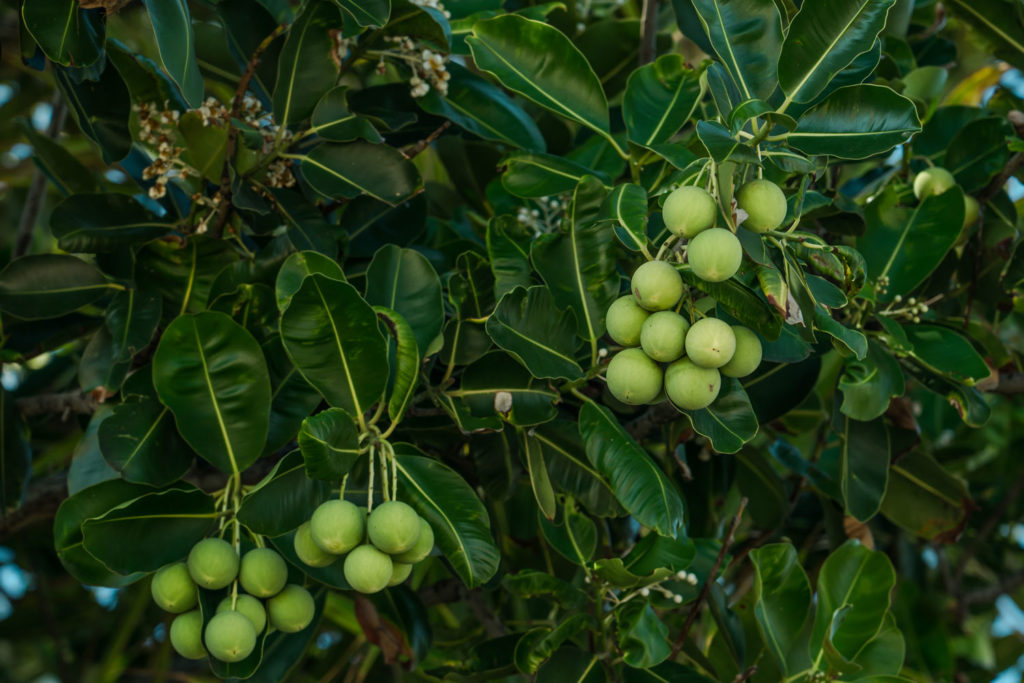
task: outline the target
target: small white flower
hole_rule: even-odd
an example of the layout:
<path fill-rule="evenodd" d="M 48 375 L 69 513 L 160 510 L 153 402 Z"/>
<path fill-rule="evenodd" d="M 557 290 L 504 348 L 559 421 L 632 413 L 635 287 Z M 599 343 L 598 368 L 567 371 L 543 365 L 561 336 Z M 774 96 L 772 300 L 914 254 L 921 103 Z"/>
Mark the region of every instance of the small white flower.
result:
<path fill-rule="evenodd" d="M 645 597 L 649 597 L 650 592 L 648 588 L 644 587 L 640 591 L 641 596 Z"/>
<path fill-rule="evenodd" d="M 683 600 L 682 596 L 678 594 L 675 594 L 672 599 L 674 603 L 679 604 L 681 604 Z"/>

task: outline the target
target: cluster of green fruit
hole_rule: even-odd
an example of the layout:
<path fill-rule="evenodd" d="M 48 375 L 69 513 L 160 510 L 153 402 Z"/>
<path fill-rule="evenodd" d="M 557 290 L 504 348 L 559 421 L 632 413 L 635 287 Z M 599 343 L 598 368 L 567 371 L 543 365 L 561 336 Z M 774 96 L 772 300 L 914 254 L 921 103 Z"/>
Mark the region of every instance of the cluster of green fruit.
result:
<path fill-rule="evenodd" d="M 915 176 L 913 184 L 913 191 L 916 198 L 922 201 L 929 196 L 938 195 L 957 185 L 956 181 L 952 173 L 943 167 L 931 167 L 920 172 Z M 964 193 L 964 204 L 965 214 L 962 228 L 965 228 L 978 220 L 980 212 L 979 202 L 972 196 Z"/>
<path fill-rule="evenodd" d="M 336 499 L 321 504 L 314 512 L 310 520 L 299 526 L 294 537 L 294 550 L 301 561 L 311 567 L 326 567 L 344 555 L 343 571 L 346 581 L 356 591 L 369 594 L 400 584 L 410 575 L 413 565 L 425 559 L 432 551 L 434 544 L 434 534 L 431 526 L 408 505 L 399 501 L 389 501 L 378 506 L 367 516 L 366 510 L 348 501 Z"/>
<path fill-rule="evenodd" d="M 208 655 L 225 662 L 238 662 L 249 656 L 256 647 L 257 639 L 267 626 L 289 634 L 300 631 L 312 621 L 315 611 L 314 600 L 308 591 L 299 585 L 287 584 L 288 570 L 284 559 L 271 548 L 256 548 L 245 553 L 241 558 L 231 544 L 219 538 L 205 538 L 193 547 L 186 561 L 167 565 L 156 572 L 151 583 L 152 598 L 162 609 L 177 614 L 170 627 L 170 640 L 173 647 L 181 656 L 197 660 Z M 204 630 L 201 610 L 196 608 L 200 589 L 221 590 L 237 580 L 246 593 L 238 593 L 237 586 L 219 603 Z"/>

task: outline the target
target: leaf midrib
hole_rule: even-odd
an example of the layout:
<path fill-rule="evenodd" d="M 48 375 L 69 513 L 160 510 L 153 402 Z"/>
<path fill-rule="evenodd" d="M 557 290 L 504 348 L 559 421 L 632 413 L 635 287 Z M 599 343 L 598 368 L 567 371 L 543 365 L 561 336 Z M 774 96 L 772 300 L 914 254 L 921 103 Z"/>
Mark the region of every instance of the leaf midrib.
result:
<path fill-rule="evenodd" d="M 192 327 L 198 354 L 203 370 L 203 377 L 209 393 L 212 406 L 223 438 L 233 474 L 237 479 L 239 475 L 239 470 L 233 449 L 212 383 L 201 340 L 195 320 L 192 320 Z"/>

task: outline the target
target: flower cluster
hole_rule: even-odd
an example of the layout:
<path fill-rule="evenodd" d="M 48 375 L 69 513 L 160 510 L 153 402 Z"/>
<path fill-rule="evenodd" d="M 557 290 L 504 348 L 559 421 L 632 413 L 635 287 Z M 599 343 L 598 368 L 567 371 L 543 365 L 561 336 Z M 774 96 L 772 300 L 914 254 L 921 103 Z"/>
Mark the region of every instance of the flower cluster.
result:
<path fill-rule="evenodd" d="M 445 9 L 444 4 L 436 0 L 412 0 L 412 4 L 422 7 L 436 10 L 442 13 L 446 18 L 450 19 L 451 15 L 449 11 Z"/>
<path fill-rule="evenodd" d="M 522 206 L 517 209 L 516 217 L 519 223 L 538 234 L 551 231 L 561 226 L 562 221 L 561 217 L 568 208 L 568 200 L 555 197 L 549 197 L 536 200 L 537 208 L 532 209 L 526 206 Z"/>
<path fill-rule="evenodd" d="M 275 188 L 285 188 L 294 186 L 297 182 L 292 170 L 293 161 L 290 159 L 277 158 L 268 167 L 266 176 L 264 181 L 267 186 Z"/>
<path fill-rule="evenodd" d="M 908 317 L 915 323 L 921 323 L 920 315 L 927 313 L 930 309 L 927 303 L 918 301 L 915 297 L 911 297 L 906 300 L 906 306 L 888 311 L 883 311 L 883 314 L 892 315 L 903 315 Z M 893 299 L 893 303 L 898 304 L 902 303 L 903 299 L 901 295 L 896 295 Z"/>
<path fill-rule="evenodd" d="M 142 176 L 144 180 L 155 180 L 148 193 L 152 199 L 160 199 L 166 195 L 166 186 L 171 176 L 176 173 L 185 176 L 191 172 L 191 168 L 181 161 L 180 157 L 184 150 L 181 146 L 176 145 L 176 133 L 175 128 L 180 117 L 180 112 L 166 108 L 160 109 L 157 103 L 136 104 L 132 107 L 137 114 L 140 126 L 139 140 L 156 148 L 157 156 L 143 171 Z"/>

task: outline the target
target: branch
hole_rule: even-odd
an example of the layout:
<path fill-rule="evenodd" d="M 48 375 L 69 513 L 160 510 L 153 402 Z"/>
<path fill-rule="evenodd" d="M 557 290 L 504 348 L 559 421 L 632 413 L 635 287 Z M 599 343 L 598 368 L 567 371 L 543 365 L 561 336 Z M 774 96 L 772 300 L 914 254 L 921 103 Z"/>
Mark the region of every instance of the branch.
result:
<path fill-rule="evenodd" d="M 643 414 L 627 423 L 625 429 L 635 440 L 640 441 L 659 428 L 674 421 L 679 418 L 680 414 L 670 402 L 665 401 L 650 408 Z"/>
<path fill-rule="evenodd" d="M 217 238 L 221 237 L 230 213 L 232 193 L 231 188 L 231 163 L 235 155 L 239 129 L 231 123 L 231 119 L 236 119 L 240 116 L 245 94 L 261 58 L 263 53 L 276 38 L 280 36 L 287 28 L 287 24 L 281 24 L 276 27 L 255 49 L 239 82 L 232 101 L 232 106 L 227 124 L 229 129 L 225 149 L 225 160 L 222 168 L 221 181 L 217 194 L 220 198 L 216 220 L 213 226 L 212 235 Z"/>
<path fill-rule="evenodd" d="M 1024 572 L 1017 572 L 1003 578 L 999 583 L 972 591 L 966 593 L 963 597 L 962 603 L 966 606 L 977 604 L 984 604 L 992 602 L 1000 595 L 1013 592 L 1017 589 L 1024 585 Z"/>
<path fill-rule="evenodd" d="M 641 20 L 641 38 L 638 53 L 638 64 L 642 66 L 653 61 L 656 55 L 657 43 L 657 28 L 659 4 L 659 0 L 643 0 Z"/>
<path fill-rule="evenodd" d="M 1018 152 L 1010 157 L 1004 166 L 1002 172 L 993 179 L 977 197 L 978 201 L 983 204 L 1001 191 L 1006 182 L 1024 165 L 1024 153 Z M 1013 126 L 1019 138 L 1024 138 L 1024 112 L 1012 109 L 1006 116 Z"/>
<path fill-rule="evenodd" d="M 37 523 L 53 518 L 59 506 L 67 495 L 66 472 L 60 472 L 34 482 L 21 506 L 14 510 L 0 517 L 0 540 L 4 540 L 20 531 Z"/>
<path fill-rule="evenodd" d="M 682 630 L 673 648 L 669 659 L 674 659 L 681 649 L 698 614 L 710 591 L 710 587 L 716 579 L 727 551 L 732 544 L 748 500 L 745 496 L 740 502 L 739 507 L 734 517 L 711 570 L 696 601 L 688 614 Z"/>
<path fill-rule="evenodd" d="M 1013 371 L 998 373 L 995 383 L 983 386 L 980 382 L 977 388 L 984 391 L 1008 395 L 1024 393 L 1024 372 L 1018 372 Z M 982 381 L 987 383 L 987 380 Z"/>
<path fill-rule="evenodd" d="M 60 393 L 36 395 L 17 399 L 17 405 L 22 415 L 27 417 L 39 415 L 60 414 L 64 420 L 70 414 L 90 415 L 95 411 L 97 400 L 92 394 L 87 394 L 79 390 Z"/>
<path fill-rule="evenodd" d="M 407 151 L 403 151 L 403 155 L 410 160 L 414 158 L 440 137 L 451 125 L 451 121 L 447 120 L 425 138 L 416 143 Z"/>
<path fill-rule="evenodd" d="M 33 232 L 45 199 L 47 178 L 41 167 L 37 166 L 34 172 L 32 180 L 25 200 L 12 254 L 12 259 L 25 255 L 31 245 Z M 63 128 L 67 112 L 67 107 L 59 92 L 55 94 L 52 104 L 51 119 L 46 131 L 46 136 L 55 139 Z"/>

